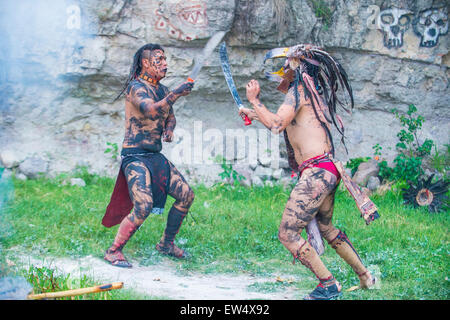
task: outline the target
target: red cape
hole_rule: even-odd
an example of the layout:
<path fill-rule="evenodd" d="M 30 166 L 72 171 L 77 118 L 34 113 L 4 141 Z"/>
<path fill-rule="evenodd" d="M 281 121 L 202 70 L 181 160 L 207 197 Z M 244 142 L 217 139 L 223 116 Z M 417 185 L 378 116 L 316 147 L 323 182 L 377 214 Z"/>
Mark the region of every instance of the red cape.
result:
<path fill-rule="evenodd" d="M 107 207 L 106 212 L 102 220 L 102 224 L 106 227 L 110 227 L 114 226 L 118 224 L 129 214 L 133 207 L 133 205 L 129 195 L 127 182 L 124 174 L 121 168 L 120 169 L 113 192 L 111 196 L 110 202 Z"/>

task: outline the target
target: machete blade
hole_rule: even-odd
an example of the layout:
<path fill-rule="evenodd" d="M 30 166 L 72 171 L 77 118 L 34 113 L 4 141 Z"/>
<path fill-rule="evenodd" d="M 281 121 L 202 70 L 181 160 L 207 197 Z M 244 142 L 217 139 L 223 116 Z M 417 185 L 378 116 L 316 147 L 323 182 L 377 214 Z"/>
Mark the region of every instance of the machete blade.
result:
<path fill-rule="evenodd" d="M 206 44 L 202 52 L 202 54 L 194 59 L 195 63 L 195 64 L 189 76 L 188 81 L 193 82 L 197 77 L 204 64 L 205 60 L 209 57 L 216 47 L 220 42 L 224 36 L 226 32 L 222 31 L 219 31 L 210 38 Z"/>
<path fill-rule="evenodd" d="M 244 106 L 238 92 L 233 79 L 230 68 L 229 63 L 227 51 L 225 42 L 223 42 L 220 47 L 219 50 L 221 65 L 228 87 L 233 98 L 239 109 L 244 107 Z M 251 124 L 251 120 L 246 116 L 248 115 L 242 115 L 244 122 L 245 120 L 245 125 L 249 125 Z"/>

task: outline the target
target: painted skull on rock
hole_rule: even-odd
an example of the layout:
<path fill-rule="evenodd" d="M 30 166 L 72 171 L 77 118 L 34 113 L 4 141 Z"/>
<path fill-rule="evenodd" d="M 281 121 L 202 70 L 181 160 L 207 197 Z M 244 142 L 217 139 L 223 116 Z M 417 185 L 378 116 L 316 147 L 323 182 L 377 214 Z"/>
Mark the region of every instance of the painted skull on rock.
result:
<path fill-rule="evenodd" d="M 403 9 L 395 8 L 392 8 L 381 11 L 377 20 L 378 28 L 383 32 L 384 38 L 383 37 L 384 45 L 388 48 L 397 48 L 403 46 L 403 37 L 404 33 L 408 30 L 411 22 L 411 16 L 413 12 Z"/>
<path fill-rule="evenodd" d="M 432 8 L 427 10 L 421 11 L 416 19 L 414 20 L 413 25 L 414 32 L 421 37 L 420 47 L 433 47 L 437 45 L 440 35 L 445 35 L 448 31 L 448 14 L 446 8 Z"/>

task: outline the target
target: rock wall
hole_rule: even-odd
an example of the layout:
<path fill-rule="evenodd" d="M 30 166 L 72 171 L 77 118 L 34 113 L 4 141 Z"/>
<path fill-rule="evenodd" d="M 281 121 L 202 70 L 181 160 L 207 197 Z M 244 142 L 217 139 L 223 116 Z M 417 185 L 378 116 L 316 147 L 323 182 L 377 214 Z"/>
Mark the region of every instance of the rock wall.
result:
<path fill-rule="evenodd" d="M 256 1 L 170 0 L 164 1 L 122 0 L 38 1 L 24 0 L 17 4 L 5 3 L 0 4 L 1 49 L 0 54 L 0 158 L 4 167 L 15 168 L 29 177 L 35 177 L 36 171 L 51 175 L 72 170 L 77 166 L 87 166 L 93 173 L 116 175 L 119 161 L 114 152 L 105 153 L 109 143 L 121 145 L 124 132 L 124 100 L 113 101 L 126 79 L 135 51 L 145 43 L 156 42 L 165 47 L 169 68 L 164 84 L 173 87 L 185 80 L 208 38 L 218 30 L 227 31 L 225 39 L 236 84 L 245 104 L 245 84 L 252 78 L 258 79 L 262 87 L 261 100 L 274 112 L 284 97 L 264 78 L 262 62 L 265 52 L 273 47 L 294 45 L 300 43 L 314 43 L 322 46 L 340 61 L 348 73 L 355 95 L 355 108 L 352 116 L 342 113 L 346 128 L 348 153 L 337 143 L 338 156 L 343 159 L 373 155 L 372 147 L 378 142 L 383 148 L 384 155 L 390 161 L 395 155 L 396 134 L 401 127 L 390 111 L 394 107 L 405 113 L 409 104 L 415 104 L 425 119 L 422 139 L 431 138 L 441 147 L 449 141 L 449 99 L 448 6 L 447 1 L 323 0 L 290 0 Z M 283 137 L 271 136 L 260 124 L 244 127 L 228 91 L 216 51 L 206 62 L 197 80 L 192 94 L 179 100 L 174 107 L 178 123 L 173 144 L 164 143 L 163 151 L 192 181 L 209 183 L 220 179 L 219 175 L 223 170 L 213 159 L 220 155 L 233 162 L 242 174 L 249 177 L 254 173 L 263 178 L 282 179 L 288 175 Z"/>

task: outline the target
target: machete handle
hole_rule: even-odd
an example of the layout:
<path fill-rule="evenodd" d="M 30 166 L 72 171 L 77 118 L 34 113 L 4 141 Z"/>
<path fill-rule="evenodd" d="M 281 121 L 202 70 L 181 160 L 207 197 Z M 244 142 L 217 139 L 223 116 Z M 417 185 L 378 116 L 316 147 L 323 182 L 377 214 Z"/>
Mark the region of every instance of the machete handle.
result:
<path fill-rule="evenodd" d="M 244 121 L 245 125 L 247 126 L 252 124 L 251 120 L 250 120 L 246 114 L 242 114 L 241 116 Z"/>
<path fill-rule="evenodd" d="M 187 81 L 192 83 L 196 81 L 195 80 L 189 77 L 188 77 Z"/>

